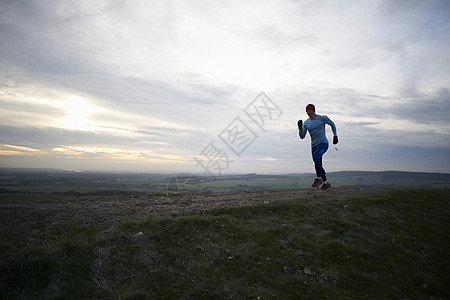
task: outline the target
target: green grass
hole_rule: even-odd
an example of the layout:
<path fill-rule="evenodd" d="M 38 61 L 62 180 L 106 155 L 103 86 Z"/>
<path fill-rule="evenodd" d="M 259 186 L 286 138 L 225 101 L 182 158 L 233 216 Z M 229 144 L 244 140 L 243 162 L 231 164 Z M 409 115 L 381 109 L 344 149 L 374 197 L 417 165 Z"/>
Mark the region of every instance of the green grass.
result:
<path fill-rule="evenodd" d="M 226 209 L 221 208 L 206 212 L 175 216 L 153 215 L 145 219 L 111 220 L 100 222 L 75 222 L 64 219 L 39 228 L 39 223 L 2 223 L 0 245 L 0 299 L 52 298 L 59 299 L 259 299 L 319 299 L 323 298 L 344 299 L 408 299 L 449 298 L 450 256 L 447 250 L 450 243 L 450 191 L 442 189 L 381 189 L 354 192 L 349 194 L 315 193 L 294 199 L 268 199 L 272 203 Z"/>

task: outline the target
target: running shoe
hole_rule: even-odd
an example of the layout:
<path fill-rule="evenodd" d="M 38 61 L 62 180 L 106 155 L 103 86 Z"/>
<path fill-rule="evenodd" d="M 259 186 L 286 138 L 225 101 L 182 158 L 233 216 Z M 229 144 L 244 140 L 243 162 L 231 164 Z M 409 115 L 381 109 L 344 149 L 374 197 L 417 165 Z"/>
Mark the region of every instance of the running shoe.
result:
<path fill-rule="evenodd" d="M 320 178 L 316 178 L 313 184 L 312 185 L 313 188 L 317 188 L 321 185 L 319 184 L 322 184 L 322 179 Z"/>
<path fill-rule="evenodd" d="M 326 190 L 330 188 L 331 186 L 331 184 L 329 183 L 323 183 L 323 186 L 322 184 L 321 190 Z"/>

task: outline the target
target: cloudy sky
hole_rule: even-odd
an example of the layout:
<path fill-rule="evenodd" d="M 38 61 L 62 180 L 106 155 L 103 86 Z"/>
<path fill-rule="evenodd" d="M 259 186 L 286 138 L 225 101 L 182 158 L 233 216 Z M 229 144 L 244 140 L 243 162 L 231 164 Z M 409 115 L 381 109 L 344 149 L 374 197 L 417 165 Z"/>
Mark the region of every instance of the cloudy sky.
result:
<path fill-rule="evenodd" d="M 183 0 L 96 0 L 1 0 L 0 8 L 0 166 L 92 170 L 191 172 L 215 175 L 233 173 L 298 173 L 313 172 L 309 137 L 300 141 L 296 124 L 298 119 L 307 119 L 304 109 L 307 103 L 315 103 L 318 114 L 325 114 L 336 123 L 340 141 L 336 148 L 332 144 L 324 158 L 326 171 L 353 170 L 390 170 L 450 172 L 450 2 L 446 0 L 341 1 L 311 0 L 225 0 L 219 1 Z M 327 131 L 330 141 L 332 133 L 328 126 Z"/>

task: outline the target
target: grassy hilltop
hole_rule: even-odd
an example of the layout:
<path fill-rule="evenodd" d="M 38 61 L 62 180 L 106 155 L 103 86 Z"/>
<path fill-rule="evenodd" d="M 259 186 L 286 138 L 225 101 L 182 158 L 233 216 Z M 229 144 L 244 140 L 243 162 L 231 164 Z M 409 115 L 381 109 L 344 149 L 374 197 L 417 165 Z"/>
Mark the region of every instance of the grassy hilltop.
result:
<path fill-rule="evenodd" d="M 374 298 L 386 299 L 449 298 L 450 256 L 448 249 L 450 233 L 450 189 L 395 187 L 340 187 L 325 191 L 305 189 L 269 189 L 220 193 L 147 193 L 128 195 L 77 195 L 10 191 L 9 185 L 0 195 L 0 299 L 7 299 L 212 299 L 306 299 L 329 298 L 349 299 Z"/>

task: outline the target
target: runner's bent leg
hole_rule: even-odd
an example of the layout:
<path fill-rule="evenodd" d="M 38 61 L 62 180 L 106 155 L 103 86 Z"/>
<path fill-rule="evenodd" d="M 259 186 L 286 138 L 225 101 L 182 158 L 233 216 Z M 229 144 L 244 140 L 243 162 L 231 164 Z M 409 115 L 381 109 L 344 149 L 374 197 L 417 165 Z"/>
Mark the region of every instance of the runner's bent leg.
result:
<path fill-rule="evenodd" d="M 324 154 L 328 149 L 328 143 L 322 143 L 314 147 L 312 147 L 312 155 L 315 166 L 316 174 L 317 177 L 322 179 L 323 182 L 327 182 L 326 172 L 325 171 L 323 167 L 322 160 L 322 158 Z"/>

